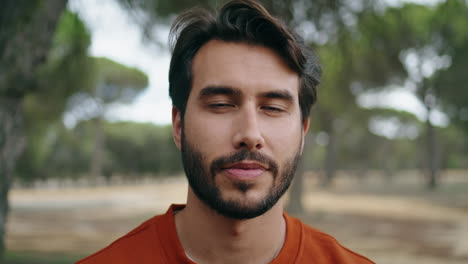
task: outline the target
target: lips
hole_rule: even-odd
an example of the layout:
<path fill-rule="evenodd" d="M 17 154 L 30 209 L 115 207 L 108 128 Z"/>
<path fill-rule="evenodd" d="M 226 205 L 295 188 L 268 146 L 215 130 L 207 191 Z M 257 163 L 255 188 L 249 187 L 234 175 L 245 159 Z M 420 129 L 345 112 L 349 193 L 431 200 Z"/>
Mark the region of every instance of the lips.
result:
<path fill-rule="evenodd" d="M 235 163 L 227 166 L 222 169 L 227 173 L 229 177 L 239 180 L 244 180 L 253 179 L 259 176 L 264 173 L 267 169 L 264 165 L 252 162 L 242 162 L 238 163 Z"/>

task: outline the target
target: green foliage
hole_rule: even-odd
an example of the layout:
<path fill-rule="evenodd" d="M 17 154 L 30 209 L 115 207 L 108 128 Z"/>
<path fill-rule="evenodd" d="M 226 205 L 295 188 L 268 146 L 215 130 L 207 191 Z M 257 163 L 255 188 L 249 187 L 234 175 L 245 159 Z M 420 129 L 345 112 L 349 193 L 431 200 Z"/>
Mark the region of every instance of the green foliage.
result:
<path fill-rule="evenodd" d="M 105 127 L 107 155 L 112 162 L 112 170 L 118 173 L 125 174 L 172 174 L 182 171 L 179 152 L 173 143 L 171 126 L 160 127 L 150 124 L 140 123 L 122 122 L 120 123 L 107 123 Z"/>
<path fill-rule="evenodd" d="M 39 67 L 44 64 L 51 45 L 51 40 L 54 32 L 57 19 L 65 8 L 66 1 L 62 0 L 39 1 L 37 0 L 25 1 L 3 0 L 1 5 L 0 20 L 0 96 L 21 98 L 26 94 L 35 89 L 37 85 L 36 75 Z"/>
<path fill-rule="evenodd" d="M 118 102 L 129 103 L 134 99 L 137 94 L 147 87 L 148 83 L 148 77 L 141 70 L 123 65 L 106 58 L 94 58 L 94 65 L 95 69 L 94 76 L 95 76 L 94 94 L 105 103 L 114 103 Z"/>
<path fill-rule="evenodd" d="M 117 0 L 117 1 L 142 28 L 144 39 L 149 43 L 156 44 L 162 47 L 166 47 L 166 41 L 161 41 L 157 33 L 158 26 L 166 27 L 174 16 L 185 10 L 195 6 L 206 7 L 206 8 L 214 6 L 221 1 L 217 0 L 193 0 L 189 1 L 183 0 L 163 0 L 159 1 L 147 0 L 141 0 L 137 1 L 129 0 Z"/>
<path fill-rule="evenodd" d="M 91 76 L 90 61 L 87 53 L 90 42 L 90 35 L 84 24 L 76 14 L 66 11 L 61 17 L 47 58 L 47 62 L 40 68 L 36 77 L 38 85 L 35 91 L 27 95 L 25 99 L 25 108 L 27 123 L 35 123 L 35 125 L 45 124 L 58 120 L 65 109 L 67 101 L 72 94 L 91 86 Z"/>
<path fill-rule="evenodd" d="M 105 58 L 93 58 L 88 56 L 88 47 L 90 43 L 90 35 L 85 25 L 76 14 L 66 10 L 61 17 L 52 42 L 53 46 L 49 52 L 46 63 L 40 68 L 36 77 L 38 85 L 34 92 L 27 95 L 24 100 L 25 123 L 27 128 L 28 146 L 20 161 L 17 173 L 25 181 L 30 181 L 37 177 L 42 178 L 59 175 L 63 177 L 71 176 L 75 177 L 85 173 L 90 161 L 90 155 L 93 144 L 88 138 L 89 143 L 83 145 L 80 139 L 69 133 L 62 123 L 61 119 L 65 111 L 87 103 L 82 100 L 69 100 L 77 95 L 87 95 L 78 98 L 91 99 L 101 104 L 108 104 L 116 102 L 129 102 L 134 99 L 137 94 L 148 85 L 148 77 L 138 69 L 127 67 Z M 103 117 L 102 107 L 93 115 Z"/>
<path fill-rule="evenodd" d="M 33 141 L 30 137 L 30 142 L 35 144 L 30 144 L 19 161 L 16 173 L 19 178 L 22 182 L 31 182 L 37 179 L 44 179 L 58 175 L 65 177 L 78 174 L 83 172 L 83 166 L 87 166 L 88 158 L 84 152 L 83 143 L 79 138 L 75 138 L 68 134 L 66 128 L 58 123 L 54 125 L 49 124 L 46 134 L 41 137 L 36 138 L 41 142 Z"/>
<path fill-rule="evenodd" d="M 179 152 L 172 141 L 172 131 L 170 126 L 158 126 L 144 123 L 126 122 L 106 123 L 104 125 L 104 135 L 106 139 L 104 147 L 104 154 L 103 175 L 107 177 L 114 175 L 122 175 L 127 178 L 137 178 L 143 175 L 169 175 L 178 173 L 182 170 Z M 33 157 L 23 157 L 17 171 L 22 182 L 29 182 L 39 178 L 78 178 L 87 174 L 93 157 L 92 152 L 94 144 L 94 127 L 93 120 L 81 122 L 71 130 L 63 126 L 51 126 L 45 139 L 48 151 L 41 153 L 41 162 L 33 162 Z M 26 155 L 33 155 L 37 153 L 26 152 Z"/>
<path fill-rule="evenodd" d="M 68 100 L 73 94 L 91 85 L 90 70 L 90 62 L 87 52 L 90 41 L 90 35 L 84 24 L 77 15 L 66 10 L 60 18 L 47 59 L 46 63 L 41 66 L 36 75 L 37 88 L 24 97 L 23 108 L 28 145 L 19 162 L 18 171 L 23 178 L 31 179 L 35 175 L 46 177 L 46 174 L 38 175 L 37 169 L 47 164 L 46 157 L 53 155 L 55 138 L 61 131 L 61 117 L 66 108 Z"/>
<path fill-rule="evenodd" d="M 280 14 L 290 24 L 300 29 L 305 25 L 312 24 L 314 36 L 305 38 L 309 44 L 315 46 L 324 70 L 323 80 L 318 92 L 319 100 L 311 115 L 313 133 L 323 132 L 336 140 L 335 165 L 339 168 L 359 169 L 372 168 L 398 169 L 421 167 L 421 150 L 424 124 L 410 113 L 388 109 L 361 109 L 355 99 L 361 93 L 371 89 L 381 89 L 390 84 L 398 85 L 408 80 L 410 75 L 402 60 L 406 52 L 411 51 L 427 56 L 422 51 L 428 47 L 435 50 L 436 55 L 450 57 L 450 64 L 417 86 L 420 100 L 430 93 L 441 103 L 442 110 L 450 116 L 452 122 L 448 128 L 437 128 L 442 156 L 442 165 L 446 168 L 460 168 L 466 166 L 468 119 L 467 83 L 468 55 L 467 3 L 461 0 L 448 0 L 433 7 L 407 3 L 397 7 L 378 9 L 376 1 L 362 1 L 362 8 L 353 7 L 349 1 L 263 0 L 264 4 L 275 14 Z M 39 80 L 35 93 L 27 96 L 25 102 L 31 148 L 26 153 L 19 172 L 26 180 L 36 175 L 43 177 L 78 177 L 87 173 L 93 152 L 94 118 L 102 118 L 105 108 L 114 102 L 129 103 L 148 85 L 147 76 L 139 70 L 122 65 L 105 58 L 89 58 L 86 53 L 90 38 L 86 28 L 75 14 L 67 12 L 61 18 L 46 65 L 36 74 Z M 181 171 L 179 154 L 172 141 L 170 128 L 129 122 L 105 123 L 102 128 L 105 139 L 103 143 L 103 175 L 169 174 Z M 176 14 L 192 6 L 218 7 L 223 1 L 211 0 L 183 1 L 119 0 L 120 4 L 133 14 L 147 34 L 152 35 L 154 26 L 165 24 Z M 60 125 L 60 118 L 66 106 L 72 111 L 78 105 L 86 105 L 82 99 L 70 104 L 69 97 L 78 93 L 86 99 L 91 99 L 101 105 L 100 112 L 88 117 L 71 130 Z M 373 133 L 369 128 L 371 121 L 376 120 L 395 120 L 404 129 L 411 126 L 419 129 L 415 139 L 402 136 L 390 138 Z M 312 163 L 309 168 L 320 168 L 327 157 L 327 145 L 313 145 L 312 155 L 307 157 Z M 348 24 L 346 16 L 355 20 Z"/>
<path fill-rule="evenodd" d="M 181 11 L 185 10 L 194 6 L 198 6 L 207 7 L 212 6 L 221 1 L 217 0 L 198 0 L 186 1 L 182 0 L 162 1 L 148 1 L 118 0 L 125 8 L 134 9 L 142 11 L 143 9 L 146 14 L 151 16 L 151 18 L 156 19 L 160 19 L 171 15 L 180 13 Z"/>
<path fill-rule="evenodd" d="M 434 18 L 438 26 L 437 30 L 441 41 L 441 49 L 444 55 L 449 56 L 451 61 L 450 66 L 445 69 L 440 70 L 434 77 L 433 84 L 445 111 L 456 125 L 459 125 L 468 135 L 468 74 L 466 73 L 468 68 L 468 31 L 467 26 L 468 8 L 468 4 L 457 0 L 449 0 L 439 6 L 437 12 L 439 15 Z"/>
<path fill-rule="evenodd" d="M 442 140 L 440 148 L 441 148 L 441 164 L 442 168 L 459 169 L 468 169 L 468 138 L 466 135 L 466 130 L 464 130 L 458 126 L 450 126 L 445 128 L 439 128 L 438 133 L 443 140 Z"/>

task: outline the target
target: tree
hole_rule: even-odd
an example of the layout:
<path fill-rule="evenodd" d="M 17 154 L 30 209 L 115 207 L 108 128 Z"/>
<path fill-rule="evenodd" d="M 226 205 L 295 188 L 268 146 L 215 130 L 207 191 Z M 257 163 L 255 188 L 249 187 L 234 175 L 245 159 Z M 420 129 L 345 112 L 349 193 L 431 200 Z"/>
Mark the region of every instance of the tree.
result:
<path fill-rule="evenodd" d="M 133 174 L 143 175 L 147 174 L 160 175 L 166 175 L 180 172 L 183 170 L 180 161 L 180 154 L 175 146 L 172 142 L 172 128 L 169 126 L 160 127 L 152 124 L 128 122 L 105 123 L 106 144 L 105 146 L 108 151 L 112 165 L 112 170 L 123 175 L 133 176 Z"/>
<path fill-rule="evenodd" d="M 23 120 L 22 105 L 25 95 L 34 90 L 36 84 L 36 75 L 40 66 L 45 62 L 59 18 L 66 5 L 66 0 L 34 1 L 22 1 L 4 0 L 0 12 L 0 59 L 0 124 L 2 124 L 0 128 L 0 262 L 3 258 L 5 248 L 4 239 L 8 210 L 8 193 L 10 188 L 12 176 L 16 161 L 25 146 L 23 131 Z"/>
<path fill-rule="evenodd" d="M 117 180 L 137 181 L 146 176 L 155 177 L 172 175 L 181 172 L 180 153 L 172 142 L 172 128 L 168 126 L 159 126 L 148 123 L 126 122 L 113 122 L 102 120 L 104 140 L 103 153 L 107 162 L 103 165 L 102 171 L 108 182 L 113 178 L 111 176 L 118 175 Z M 60 122 L 49 123 L 46 136 L 41 137 L 42 141 L 46 141 L 47 151 L 41 153 L 40 162 L 36 162 L 30 158 L 20 160 L 19 165 L 22 169 L 17 172 L 21 175 L 18 182 L 28 187 L 34 180 L 59 179 L 61 183 L 69 179 L 79 179 L 88 174 L 94 146 L 95 125 L 94 120 L 82 120 L 72 128 L 68 128 Z"/>
<path fill-rule="evenodd" d="M 118 63 L 106 58 L 93 58 L 94 73 L 93 84 L 90 91 L 82 92 L 76 96 L 81 100 L 76 100 L 70 111 L 75 111 L 81 107 L 89 107 L 89 101 L 94 102 L 94 108 L 89 114 L 95 124 L 95 141 L 93 153 L 93 157 L 91 160 L 90 175 L 95 178 L 102 176 L 102 171 L 104 160 L 103 149 L 105 140 L 103 131 L 102 122 L 109 106 L 114 103 L 130 103 L 141 91 L 147 87 L 148 83 L 148 77 L 141 71 L 135 68 L 131 68 Z"/>
<path fill-rule="evenodd" d="M 400 35 L 400 57 L 404 65 L 409 80 L 415 88 L 415 93 L 426 108 L 426 142 L 422 146 L 426 148 L 423 152 L 427 155 L 425 164 L 428 188 L 433 189 L 437 186 L 440 170 L 440 162 L 441 158 L 439 137 L 431 119 L 432 113 L 436 110 L 444 110 L 455 121 L 462 121 L 458 118 L 466 105 L 466 83 L 467 78 L 465 72 L 467 57 L 468 31 L 466 27 L 466 18 L 468 14 L 468 4 L 461 0 L 447 0 L 432 8 L 424 6 L 408 4 L 399 9 L 399 15 L 394 19 L 397 23 Z"/>
<path fill-rule="evenodd" d="M 82 174 L 82 163 L 85 159 L 95 174 L 101 176 L 105 161 L 104 149 L 105 144 L 102 124 L 107 108 L 114 102 L 129 102 L 137 95 L 139 91 L 147 86 L 147 78 L 145 74 L 136 69 L 125 66 L 104 58 L 95 58 L 87 56 L 87 45 L 83 45 L 78 54 L 74 48 L 73 55 L 66 52 L 60 59 L 50 60 L 45 66 L 39 79 L 41 84 L 38 90 L 26 96 L 25 101 L 26 132 L 29 143 L 25 153 L 19 161 L 21 165 L 16 172 L 24 182 L 29 182 L 38 177 L 46 178 L 55 176 L 63 172 L 63 176 Z M 73 112 L 76 118 L 90 119 L 94 126 L 94 140 L 92 151 L 87 150 L 86 138 L 83 138 L 83 146 L 76 145 L 76 137 L 64 126 L 62 118 L 65 111 Z M 89 42 L 87 31 L 71 30 L 78 39 L 72 38 L 66 38 L 75 46 L 80 45 L 81 41 Z M 57 35 L 60 35 L 62 28 L 66 28 L 68 18 L 76 20 L 77 16 L 66 11 L 63 22 L 59 26 Z M 62 43 L 53 47 L 51 55 L 55 49 L 65 50 L 67 46 Z M 76 152 L 76 164 L 67 157 L 72 151 Z M 60 164 L 66 165 L 68 169 L 63 169 Z M 82 33 L 87 33 L 81 38 L 77 37 Z M 80 111 L 86 107 L 85 115 Z M 89 151 L 94 157 L 89 158 Z M 63 157 L 56 153 L 63 153 Z M 46 101 L 51 103 L 43 105 Z M 56 171 L 50 171 L 52 167 Z"/>
<path fill-rule="evenodd" d="M 326 148 L 326 154 L 323 167 L 324 173 L 321 182 L 322 186 L 327 187 L 331 184 L 335 176 L 337 164 L 337 147 L 339 138 L 338 134 L 342 128 L 343 120 L 350 119 L 358 111 L 356 103 L 355 96 L 351 91 L 351 87 L 353 80 L 352 64 L 350 51 L 345 43 L 346 41 L 344 38 L 341 42 L 334 44 L 329 44 L 320 48 L 319 53 L 324 69 L 327 69 L 324 74 L 321 86 L 319 88 L 319 99 L 314 114 L 314 120 L 319 123 L 320 129 L 326 133 L 328 137 Z"/>
<path fill-rule="evenodd" d="M 466 71 L 468 64 L 468 30 L 466 26 L 466 19 L 468 16 L 468 2 L 459 0 L 448 0 L 437 7 L 436 14 L 432 20 L 434 27 L 433 39 L 437 41 L 435 47 L 437 55 L 441 58 L 439 63 L 446 64 L 435 72 L 427 83 L 430 89 L 431 95 L 428 99 L 433 99 L 435 93 L 437 101 L 434 100 L 428 101 L 433 104 L 436 103 L 440 104 L 450 118 L 452 122 L 468 134 L 468 91 L 467 86 L 468 78 Z M 436 179 L 433 175 L 428 187 L 434 188 L 436 185 Z M 434 129 L 431 128 L 429 136 L 435 134 Z"/>
<path fill-rule="evenodd" d="M 448 67 L 440 70 L 434 75 L 433 82 L 433 87 L 439 98 L 443 108 L 453 123 L 468 133 L 468 91 L 467 87 L 468 77 L 466 70 L 468 67 L 468 30 L 466 27 L 466 18 L 468 15 L 468 3 L 458 0 L 448 0 L 438 6 L 434 23 L 437 27 L 436 32 L 440 41 L 439 49 L 441 54 L 450 62 Z"/>
<path fill-rule="evenodd" d="M 400 7 L 387 9 L 382 15 L 374 14 L 367 14 L 362 18 L 360 27 L 367 29 L 362 41 L 357 42 L 356 48 L 364 59 L 359 69 L 368 69 L 378 77 L 383 74 L 387 75 L 386 80 L 394 79 L 412 84 L 415 89 L 415 93 L 426 108 L 426 142 L 420 146 L 425 149 L 421 152 L 426 153 L 425 164 L 427 179 L 427 186 L 432 189 L 436 187 L 439 170 L 439 162 L 440 158 L 436 133 L 430 117 L 433 111 L 438 108 L 438 102 L 439 96 L 434 88 L 433 79 L 434 73 L 445 67 L 440 47 L 441 41 L 440 35 L 434 29 L 438 27 L 436 17 L 441 15 L 431 7 L 415 4 L 406 4 Z M 368 89 L 382 89 L 386 86 L 377 86 L 373 84 L 364 86 Z M 382 64 L 392 66 L 386 71 L 382 71 Z M 365 44 L 372 45 L 377 48 L 365 49 Z M 433 60 L 440 60 L 436 63 L 432 63 Z M 379 54 L 374 52 L 380 50 Z M 367 54 L 368 49 L 371 53 Z"/>
<path fill-rule="evenodd" d="M 90 35 L 86 27 L 77 15 L 65 10 L 59 21 L 46 62 L 41 66 L 36 77 L 37 88 L 25 96 L 23 105 L 25 133 L 28 144 L 23 154 L 20 158 L 16 173 L 23 181 L 31 181 L 36 177 L 41 175 L 40 171 L 47 158 L 53 150 L 51 146 L 54 142 L 55 135 L 60 134 L 59 129 L 63 126 L 62 117 L 71 96 L 80 91 L 89 89 L 92 82 L 92 73 L 91 60 L 88 56 L 88 48 L 90 44 Z"/>

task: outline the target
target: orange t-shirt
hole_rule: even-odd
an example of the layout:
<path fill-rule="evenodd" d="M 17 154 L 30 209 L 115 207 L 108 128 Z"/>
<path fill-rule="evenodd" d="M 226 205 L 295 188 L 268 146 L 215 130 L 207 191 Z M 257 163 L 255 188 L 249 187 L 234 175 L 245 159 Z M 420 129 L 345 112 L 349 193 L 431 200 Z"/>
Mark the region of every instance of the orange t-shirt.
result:
<path fill-rule="evenodd" d="M 76 264 L 102 264 L 106 263 L 117 264 L 168 264 L 179 263 L 196 264 L 185 256 L 185 254 L 176 232 L 174 212 L 183 209 L 185 205 L 172 205 L 164 215 L 156 216 L 148 220 L 135 229 L 111 244 L 107 247 L 88 257 L 77 262 Z M 300 264 L 376 264 L 364 257 L 349 250 L 342 246 L 332 237 L 308 226 L 304 224 L 299 220 L 284 214 L 286 221 L 287 230 L 285 243 L 278 255 L 270 264 L 290 264 L 295 263 Z"/>

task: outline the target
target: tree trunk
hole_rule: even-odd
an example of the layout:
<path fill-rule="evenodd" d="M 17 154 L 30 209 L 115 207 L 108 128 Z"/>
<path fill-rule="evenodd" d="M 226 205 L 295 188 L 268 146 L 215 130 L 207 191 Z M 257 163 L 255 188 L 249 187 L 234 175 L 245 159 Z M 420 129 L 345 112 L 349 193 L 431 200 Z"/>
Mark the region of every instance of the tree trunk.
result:
<path fill-rule="evenodd" d="M 11 184 L 16 161 L 18 157 L 21 153 L 25 145 L 25 140 L 22 133 L 22 128 L 23 124 L 21 106 L 22 99 L 16 98 L 0 97 L 0 178 L 0 263 L 3 263 L 3 258 L 5 251 L 5 241 L 6 225 L 8 217 L 9 205 L 8 195 Z"/>
<path fill-rule="evenodd" d="M 437 145 L 437 141 L 435 129 L 433 125 L 430 120 L 429 115 L 426 122 L 427 128 L 427 139 L 426 137 L 427 143 L 427 171 L 427 187 L 432 190 L 436 188 L 438 184 L 439 164 L 439 157 Z M 427 112 L 430 113 L 430 111 Z"/>
<path fill-rule="evenodd" d="M 329 136 L 328 140 L 325 163 L 325 173 L 324 177 L 322 181 L 322 187 L 329 187 L 331 184 L 335 176 L 336 172 L 336 141 L 334 129 L 333 125 L 329 128 L 328 135 Z"/>
<path fill-rule="evenodd" d="M 386 184 L 392 184 L 395 173 L 395 169 L 394 160 L 391 158 L 387 158 L 394 155 L 393 150 L 393 142 L 389 140 L 385 140 L 383 144 L 382 151 L 383 154 L 384 152 L 385 157 L 383 157 L 382 169 L 384 178 Z"/>
<path fill-rule="evenodd" d="M 289 201 L 286 209 L 290 214 L 300 215 L 304 213 L 304 208 L 302 200 L 304 191 L 304 180 L 306 169 L 307 156 L 309 148 L 311 147 L 313 138 L 312 138 L 310 132 L 305 135 L 304 149 L 303 152 L 302 157 L 299 162 L 295 175 L 295 177 L 292 183 L 289 193 Z"/>
<path fill-rule="evenodd" d="M 98 179 L 102 176 L 103 164 L 103 159 L 104 137 L 103 132 L 102 121 L 101 117 L 97 117 L 94 121 L 94 128 L 95 132 L 94 141 L 94 149 L 92 154 L 92 158 L 90 166 L 90 171 L 91 181 L 96 184 L 98 183 Z"/>
<path fill-rule="evenodd" d="M 4 240 L 9 208 L 8 195 L 16 162 L 25 146 L 25 139 L 23 135 L 23 123 L 22 102 L 24 97 L 35 85 L 37 69 L 45 62 L 55 30 L 57 22 L 66 6 L 67 0 L 28 1 L 2 0 L 0 11 L 0 130 L 0 263 L 4 262 L 5 245 Z"/>
<path fill-rule="evenodd" d="M 438 185 L 439 163 L 439 155 L 437 146 L 436 133 L 435 129 L 431 121 L 431 114 L 433 110 L 436 105 L 436 97 L 432 90 L 428 88 L 428 84 L 426 80 L 422 84 L 424 94 L 424 100 L 423 100 L 426 110 L 427 115 L 426 120 L 426 141 L 427 153 L 426 159 L 425 174 L 427 178 L 427 188 L 431 190 L 435 189 Z"/>
<path fill-rule="evenodd" d="M 304 213 L 304 209 L 302 201 L 303 192 L 304 176 L 305 171 L 304 168 L 305 168 L 304 159 L 300 159 L 296 172 L 295 177 L 292 183 L 289 193 L 289 201 L 286 209 L 288 213 L 296 215 L 300 215 Z"/>

